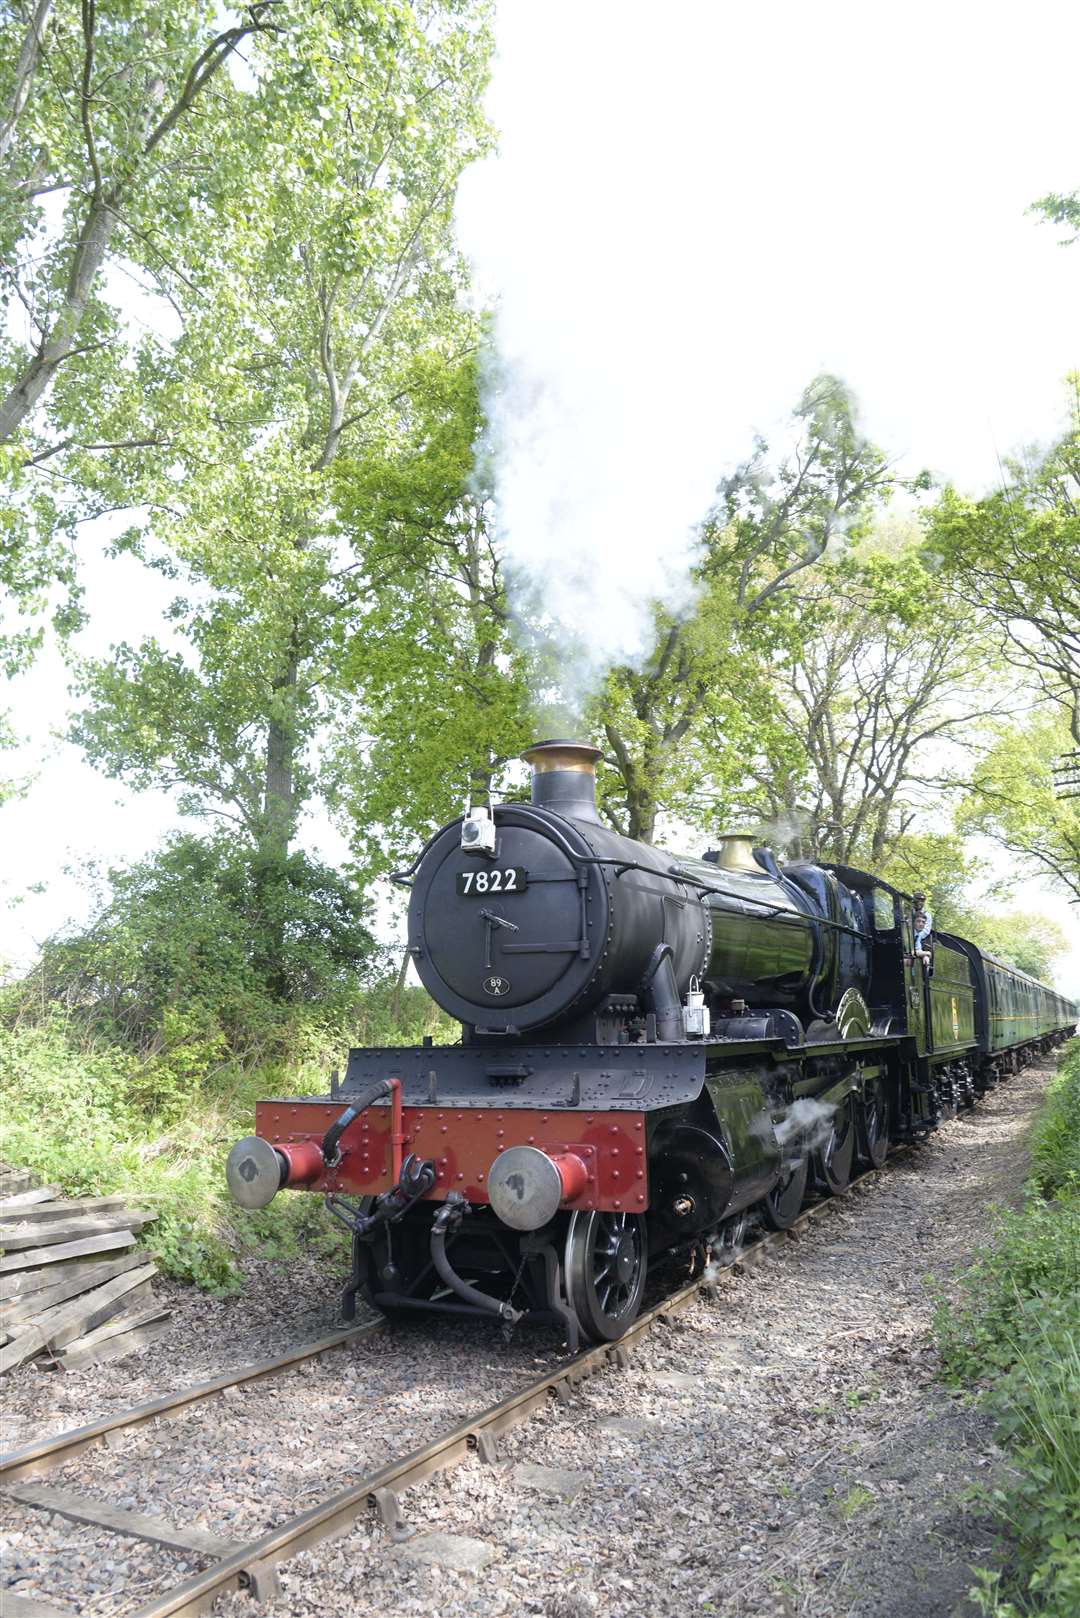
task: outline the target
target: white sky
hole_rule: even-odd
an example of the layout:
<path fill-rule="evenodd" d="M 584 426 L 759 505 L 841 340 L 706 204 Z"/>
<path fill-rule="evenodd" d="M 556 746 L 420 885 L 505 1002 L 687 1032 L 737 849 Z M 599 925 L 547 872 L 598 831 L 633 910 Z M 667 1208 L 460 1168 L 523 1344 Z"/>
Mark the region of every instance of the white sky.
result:
<path fill-rule="evenodd" d="M 470 176 L 461 211 L 462 238 L 486 285 L 501 292 L 503 350 L 518 364 L 514 453 L 502 468 L 510 541 L 542 579 L 580 555 L 598 596 L 587 599 L 586 625 L 610 622 L 628 643 L 649 551 L 676 560 L 721 471 L 745 452 L 751 431 L 782 416 L 809 375 L 824 366 L 845 376 L 864 402 L 869 430 L 914 469 L 927 463 L 973 490 L 994 483 L 998 456 L 1061 425 L 1063 373 L 1080 365 L 1080 246 L 1066 250 L 1024 211 L 1035 196 L 1080 184 L 1075 62 L 1080 58 L 1080 7 L 1035 0 L 1026 5 L 909 2 L 901 12 L 841 1 L 749 7 L 681 0 L 659 9 L 641 0 L 503 0 L 492 110 L 504 133 L 502 160 Z M 12 692 L 14 727 L 28 739 L 19 757 L 0 766 L 35 776 L 29 796 L 0 812 L 0 958 L 24 963 L 38 940 L 86 908 L 66 861 L 138 858 L 177 820 L 169 801 L 104 780 L 54 736 L 68 713 L 63 666 L 52 652 Z M 168 584 L 130 559 L 102 560 L 107 530 L 85 530 L 89 652 L 159 630 Z M 1080 994 L 1080 920 L 1076 908 L 1026 883 L 1012 902 L 1055 915 L 1075 940 L 1060 982 Z M 342 839 L 324 819 L 303 828 L 304 842 L 337 859 Z M 115 296 L 132 318 L 148 315 L 122 277 Z M 529 418 L 529 399 L 558 403 Z"/>
<path fill-rule="evenodd" d="M 859 0 L 774 0 L 770 5 L 676 0 L 661 8 L 642 0 L 515 0 L 498 8 L 498 59 L 489 101 L 501 154 L 466 174 L 458 203 L 459 234 L 484 289 L 498 291 L 499 392 L 492 398 L 501 540 L 563 622 L 580 631 L 597 668 L 648 643 L 650 594 L 681 603 L 693 535 L 720 476 L 745 456 L 756 428 L 769 435 L 819 370 L 840 374 L 856 389 L 870 433 L 915 471 L 925 465 L 974 490 L 997 479 L 999 452 L 1054 432 L 1063 418 L 1062 375 L 1080 363 L 1080 247 L 1068 251 L 1024 212 L 1035 197 L 1080 184 L 1076 64 L 1080 51 L 1080 7 L 1052 0 L 1016 5 L 909 0 L 900 10 Z"/>

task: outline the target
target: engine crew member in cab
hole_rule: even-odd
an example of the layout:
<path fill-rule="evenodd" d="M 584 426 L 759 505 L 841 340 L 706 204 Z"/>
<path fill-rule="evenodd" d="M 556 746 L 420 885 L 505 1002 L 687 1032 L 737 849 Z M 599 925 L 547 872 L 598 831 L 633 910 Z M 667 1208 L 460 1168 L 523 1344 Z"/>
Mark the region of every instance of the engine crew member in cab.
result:
<path fill-rule="evenodd" d="M 932 918 L 926 907 L 926 896 L 922 893 L 915 893 L 913 899 L 914 955 L 923 962 L 924 971 L 929 973 L 932 963 Z"/>

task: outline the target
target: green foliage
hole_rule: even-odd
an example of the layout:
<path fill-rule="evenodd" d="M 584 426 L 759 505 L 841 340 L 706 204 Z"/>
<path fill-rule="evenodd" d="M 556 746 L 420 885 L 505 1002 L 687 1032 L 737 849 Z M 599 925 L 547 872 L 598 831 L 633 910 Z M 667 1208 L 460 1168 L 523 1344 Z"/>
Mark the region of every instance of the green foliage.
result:
<path fill-rule="evenodd" d="M 973 766 L 956 818 L 960 833 L 980 833 L 992 838 L 1013 855 L 1016 874 L 1043 874 L 1069 895 L 1080 899 L 1080 797 L 1063 797 L 1057 788 L 1054 773 L 1063 755 L 1072 748 L 1072 738 L 1067 722 L 1057 710 L 1043 708 L 1024 727 L 998 728 L 993 745 Z"/>
<path fill-rule="evenodd" d="M 978 1598 L 982 1611 L 1002 1618 L 1028 1611 L 1050 1618 L 1072 1618 L 1080 1605 L 1080 1143 L 1080 1042 L 1071 1044 L 1062 1062 L 1033 1135 L 1034 1177 L 1025 1209 L 1001 1216 L 995 1240 L 964 1278 L 961 1300 L 937 1307 L 935 1326 L 947 1376 L 956 1383 L 978 1383 L 1011 1459 L 1007 1482 L 993 1491 L 990 1500 L 1009 1536 L 1014 1559 L 1004 1582 L 986 1574 Z"/>
<path fill-rule="evenodd" d="M 63 1007 L 73 1027 L 95 1046 L 111 1045 L 139 1060 L 125 1069 L 131 1099 L 165 1114 L 187 1106 L 207 1075 L 223 1062 L 249 1066 L 269 1060 L 304 1060 L 334 1031 L 343 1031 L 355 1011 L 361 985 L 386 968 L 366 926 L 364 901 L 350 882 L 299 852 L 291 855 L 281 870 L 264 871 L 255 857 L 225 837 L 205 840 L 178 836 L 150 859 L 109 874 L 111 894 L 86 929 L 48 942 L 34 971 L 19 990 L 25 1016 L 38 1005 Z"/>
<path fill-rule="evenodd" d="M 917 891 L 925 892 L 937 930 L 955 932 L 964 937 L 973 937 L 976 923 L 969 896 L 972 885 L 985 880 L 987 873 L 984 864 L 972 856 L 957 833 L 941 833 L 910 830 L 896 839 L 888 858 L 879 869 L 882 876 L 903 892 L 911 894 Z"/>
<path fill-rule="evenodd" d="M 1069 941 L 1061 927 L 1049 917 L 1036 913 L 1013 911 L 1003 914 L 976 914 L 972 916 L 969 931 L 962 933 L 987 952 L 1040 980 L 1047 980 L 1052 977 L 1054 962 L 1069 948 Z"/>
<path fill-rule="evenodd" d="M 948 489 L 928 516 L 926 548 L 928 566 L 940 569 L 943 581 L 969 602 L 988 614 L 998 629 L 1006 655 L 1066 716 L 1074 745 L 1080 748 L 1080 373 L 1070 377 L 1067 400 L 1071 421 L 1069 429 L 1051 448 L 1008 461 L 1002 489 L 977 502 Z"/>
<path fill-rule="evenodd" d="M 126 1192 L 159 1214 L 144 1239 L 160 1252 L 168 1272 L 207 1287 L 228 1290 L 236 1285 L 235 1263 L 219 1228 L 221 1161 L 220 1117 L 214 1110 L 174 1119 L 171 1130 L 159 1125 L 143 1104 L 147 1089 L 134 1054 L 88 1047 L 57 1010 L 38 1026 L 0 1027 L 0 1062 L 5 1098 L 0 1135 L 5 1160 L 29 1165 L 46 1180 L 74 1195 Z"/>
<path fill-rule="evenodd" d="M 795 657 L 814 623 L 802 593 L 820 565 L 869 533 L 873 516 L 898 484 L 882 450 L 862 434 L 854 396 L 838 378 L 826 375 L 811 381 L 791 412 L 792 449 L 775 462 L 765 441 L 759 441 L 747 463 L 721 485 L 717 505 L 703 523 L 696 607 L 680 621 L 658 614 L 655 650 L 639 668 L 616 668 L 590 717 L 604 728 L 615 772 L 603 783 L 608 812 L 629 835 L 651 840 L 660 809 L 703 823 L 715 801 L 727 802 L 737 762 L 759 738 L 783 752 L 788 744 L 769 676 L 776 662 Z"/>
<path fill-rule="evenodd" d="M 129 0 L 122 6 L 54 0 L 39 32 L 42 6 L 21 2 L 4 8 L 7 48 L 0 57 L 0 476 L 0 586 L 23 615 L 22 625 L 6 626 L 0 656 L 29 658 L 38 645 L 45 612 L 62 635 L 79 621 L 73 550 L 77 520 L 104 508 L 102 500 L 72 501 L 69 456 L 92 459 L 147 436 L 130 422 L 111 432 L 117 398 L 125 395 L 132 344 L 106 286 L 107 268 L 121 264 L 135 280 L 153 286 L 177 258 L 236 155 L 236 138 L 208 139 L 208 100 L 239 130 L 244 99 L 224 66 L 234 51 L 278 18 L 287 29 L 284 7 L 255 3 L 221 26 L 203 0 Z"/>
<path fill-rule="evenodd" d="M 1041 213 L 1047 222 L 1067 226 L 1068 234 L 1061 238 L 1061 245 L 1069 245 L 1080 238 L 1080 190 L 1072 193 L 1048 194 L 1039 199 L 1032 205 L 1031 212 Z"/>
<path fill-rule="evenodd" d="M 82 1021 L 53 1006 L 34 1022 L 24 996 L 7 989 L 0 1004 L 0 1080 L 5 1098 L 0 1123 L 0 1153 L 7 1162 L 28 1167 L 72 1196 L 122 1192 L 158 1215 L 142 1240 L 160 1255 L 163 1269 L 175 1277 L 221 1293 L 240 1290 L 238 1260 L 247 1246 L 282 1258 L 311 1248 L 336 1251 L 340 1241 L 318 1198 L 283 1195 L 258 1213 L 243 1213 L 229 1196 L 224 1177 L 224 1157 L 237 1138 L 251 1132 L 255 1101 L 268 1094 L 326 1093 L 328 1067 L 341 1063 L 351 1040 L 349 1032 L 328 1033 L 306 1063 L 243 1068 L 236 1062 L 221 1062 L 207 1075 L 188 1074 L 185 1094 L 179 1094 L 167 1056 L 137 1056 L 133 1051 L 92 1038 Z M 444 1038 L 447 1031 L 425 992 L 408 988 L 399 997 L 392 982 L 377 982 L 355 1001 L 352 1022 L 358 1038 L 378 1044 L 414 1043 L 425 1031 Z"/>
<path fill-rule="evenodd" d="M 344 645 L 340 681 L 352 700 L 333 752 L 334 802 L 347 815 L 359 869 L 365 877 L 408 863 L 420 843 L 461 809 L 466 794 L 483 801 L 502 778 L 505 766 L 534 738 L 529 691 L 531 660 L 514 637 L 501 562 L 490 532 L 491 489 L 473 460 L 483 429 L 474 356 L 451 365 L 430 357 L 415 362 L 409 398 L 390 441 L 369 442 L 366 454 L 341 454 L 335 466 L 338 507 L 344 528 L 365 531 L 369 574 L 380 582 L 357 635 Z"/>
<path fill-rule="evenodd" d="M 1000 710 L 1004 697 L 986 694 L 985 675 L 991 659 L 986 637 L 972 610 L 952 597 L 920 562 L 918 534 L 894 530 L 888 538 L 874 534 L 839 557 L 823 559 L 792 588 L 799 626 L 779 629 L 768 670 L 771 713 L 758 702 L 758 720 L 739 742 L 728 788 L 717 795 L 714 824 L 761 826 L 762 835 L 793 857 L 824 859 L 880 871 L 895 859 L 900 887 L 928 886 L 932 870 L 911 870 L 912 857 L 921 850 L 951 894 L 967 864 L 956 840 L 919 830 L 935 800 L 930 777 L 947 751 L 969 746 L 979 723 Z M 707 732 L 709 749 L 726 749 L 729 737 L 722 725 Z M 953 872 L 946 870 L 945 853 L 955 862 Z"/>
<path fill-rule="evenodd" d="M 366 827 L 384 802 L 371 783 L 396 764 L 401 750 L 372 753 L 402 711 L 445 718 L 430 702 L 461 644 L 454 586 L 442 584 L 423 602 L 445 543 L 462 539 L 470 442 L 460 425 L 476 417 L 475 389 L 462 362 L 477 341 L 476 323 L 458 299 L 464 276 L 450 234 L 457 176 L 490 142 L 481 108 L 489 44 L 486 0 L 349 0 L 329 8 L 296 1 L 274 9 L 274 31 L 259 39 L 240 112 L 231 97 L 207 102 L 203 134 L 224 157 L 175 259 L 158 267 L 161 284 L 184 321 L 176 340 L 143 343 L 98 432 L 130 447 L 103 458 L 73 444 L 64 459 L 80 499 L 133 510 L 132 528 L 118 543 L 179 582 L 170 615 L 177 651 L 151 638 L 82 666 L 84 707 L 73 732 L 98 767 L 134 783 L 180 791 L 183 812 L 220 814 L 235 823 L 279 886 L 300 815 L 316 793 L 350 801 Z M 479 603 L 474 630 L 477 681 L 498 698 L 497 656 L 506 645 L 496 603 Z M 463 669 L 455 719 L 475 694 Z M 342 738 L 330 760 L 325 737 Z"/>
<path fill-rule="evenodd" d="M 1073 1044 L 1047 1092 L 1045 1103 L 1034 1131 L 1032 1143 L 1033 1183 L 1039 1195 L 1045 1198 L 1080 1197 L 1080 1064 L 1080 1044 Z"/>

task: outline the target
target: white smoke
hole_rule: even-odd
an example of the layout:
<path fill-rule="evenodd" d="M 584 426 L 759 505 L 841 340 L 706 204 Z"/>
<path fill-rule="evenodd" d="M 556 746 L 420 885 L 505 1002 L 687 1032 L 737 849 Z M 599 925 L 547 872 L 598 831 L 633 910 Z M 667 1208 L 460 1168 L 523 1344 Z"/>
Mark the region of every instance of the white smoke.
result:
<path fill-rule="evenodd" d="M 810 1098 L 800 1098 L 793 1103 L 783 1118 L 774 1128 L 775 1137 L 788 1166 L 797 1166 L 803 1155 L 826 1145 L 832 1132 L 836 1114 L 836 1107 Z"/>
<path fill-rule="evenodd" d="M 811 831 L 813 818 L 810 811 L 797 808 L 779 814 L 759 824 L 755 833 L 755 840 L 765 844 L 782 854 L 789 852 L 792 847 L 808 837 Z"/>
<path fill-rule="evenodd" d="M 786 1170 L 797 1167 L 805 1155 L 826 1145 L 832 1131 L 836 1113 L 835 1106 L 807 1097 L 795 1100 L 779 1121 L 774 1122 L 767 1112 L 759 1114 L 750 1125 L 751 1132 L 770 1147 L 774 1141 L 780 1149 Z"/>
<path fill-rule="evenodd" d="M 549 614 L 588 643 L 596 667 L 638 654 L 649 644 L 651 598 L 678 609 L 687 602 L 696 531 L 719 481 L 792 406 L 809 377 L 824 368 L 844 376 L 865 403 L 868 430 L 916 470 L 924 463 L 974 487 L 994 482 L 999 450 L 1057 429 L 1062 407 L 1060 377 L 1079 361 L 1077 275 L 1080 251 L 1061 252 L 1052 229 L 1024 216 L 1035 196 L 1076 185 L 1074 65 L 1080 48 L 1080 8 L 1036 0 L 1025 9 L 914 0 L 900 10 L 840 0 L 817 5 L 737 6 L 686 0 L 660 8 L 632 0 L 501 0 L 490 112 L 500 132 L 500 155 L 464 176 L 458 230 L 483 297 L 497 295 L 496 357 L 489 394 L 500 535 L 518 591 L 541 590 Z"/>
<path fill-rule="evenodd" d="M 750 1124 L 750 1132 L 770 1148 L 774 1142 L 779 1147 L 784 1170 L 788 1173 L 798 1168 L 806 1155 L 827 1145 L 833 1130 L 836 1113 L 835 1106 L 807 1097 L 795 1100 L 780 1120 L 775 1122 L 767 1112 L 759 1113 Z M 721 1272 L 740 1259 L 751 1233 L 749 1223 L 738 1240 L 733 1240 L 733 1221 L 726 1221 L 706 1239 L 707 1259 L 701 1278 L 704 1286 L 714 1285 Z"/>

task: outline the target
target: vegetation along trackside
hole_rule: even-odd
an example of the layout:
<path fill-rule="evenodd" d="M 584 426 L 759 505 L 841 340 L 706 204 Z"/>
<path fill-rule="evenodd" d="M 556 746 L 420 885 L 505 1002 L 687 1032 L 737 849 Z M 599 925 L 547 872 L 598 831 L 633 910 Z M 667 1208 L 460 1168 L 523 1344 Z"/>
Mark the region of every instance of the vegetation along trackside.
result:
<path fill-rule="evenodd" d="M 1068 1046 L 1034 1130 L 1032 1149 L 1033 1170 L 1022 1209 L 1001 1215 L 995 1238 L 965 1277 L 959 1301 L 938 1308 L 936 1326 L 947 1378 L 961 1386 L 975 1387 L 998 1423 L 998 1436 L 1007 1448 L 1008 1466 L 990 1499 L 1006 1536 L 1005 1569 L 984 1572 L 977 1597 L 984 1612 L 998 1618 L 1036 1611 L 1047 1618 L 1072 1618 L 1080 1608 L 1080 1040 Z"/>

